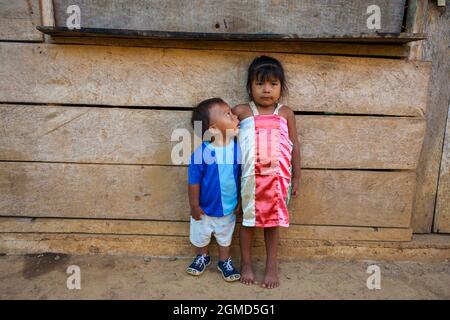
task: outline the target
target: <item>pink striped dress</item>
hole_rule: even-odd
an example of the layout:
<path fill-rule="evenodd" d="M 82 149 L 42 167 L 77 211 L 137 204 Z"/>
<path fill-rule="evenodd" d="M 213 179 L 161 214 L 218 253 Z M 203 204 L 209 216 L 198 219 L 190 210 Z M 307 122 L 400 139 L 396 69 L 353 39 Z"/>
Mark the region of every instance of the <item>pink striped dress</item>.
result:
<path fill-rule="evenodd" d="M 241 193 L 242 200 L 243 218 L 242 225 L 249 227 L 264 227 L 289 226 L 289 215 L 287 207 L 290 196 L 292 142 L 289 138 L 287 120 L 277 114 L 282 105 L 278 104 L 273 114 L 269 115 L 259 115 L 256 106 L 252 100 L 249 104 L 254 116 L 245 119 L 240 122 L 239 141 L 241 150 L 242 162 Z"/>

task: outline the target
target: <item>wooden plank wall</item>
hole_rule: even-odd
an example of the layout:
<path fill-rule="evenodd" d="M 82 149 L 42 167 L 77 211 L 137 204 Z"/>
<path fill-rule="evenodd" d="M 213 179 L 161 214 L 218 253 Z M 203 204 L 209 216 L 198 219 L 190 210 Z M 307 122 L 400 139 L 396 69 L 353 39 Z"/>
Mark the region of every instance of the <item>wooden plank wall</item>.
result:
<path fill-rule="evenodd" d="M 170 140 L 173 128 L 189 128 L 190 108 L 202 99 L 220 95 L 232 105 L 246 101 L 244 86 L 246 69 L 252 58 L 266 52 L 284 63 L 290 83 L 290 94 L 286 101 L 295 111 L 299 130 L 303 171 L 300 194 L 290 207 L 292 226 L 281 234 L 285 243 L 299 239 L 374 241 L 408 241 L 411 237 L 410 221 L 416 182 L 416 169 L 425 131 L 426 102 L 431 63 L 398 59 L 336 56 L 342 52 L 324 55 L 320 50 L 315 55 L 275 51 L 234 50 L 228 42 L 226 51 L 220 46 L 185 48 L 186 42 L 176 48 L 140 47 L 99 43 L 70 44 L 27 43 L 4 38 L 0 46 L 0 108 L 0 233 L 5 242 L 1 242 L 0 250 L 13 250 L 13 246 L 24 247 L 38 235 L 52 241 L 52 247 L 63 251 L 72 235 L 90 235 L 98 242 L 103 236 L 146 237 L 150 243 L 160 241 L 189 244 L 186 184 L 186 166 L 170 163 L 170 152 L 175 143 Z M 180 250 L 173 248 L 168 254 L 181 254 Z M 340 47 L 350 53 L 353 45 Z"/>

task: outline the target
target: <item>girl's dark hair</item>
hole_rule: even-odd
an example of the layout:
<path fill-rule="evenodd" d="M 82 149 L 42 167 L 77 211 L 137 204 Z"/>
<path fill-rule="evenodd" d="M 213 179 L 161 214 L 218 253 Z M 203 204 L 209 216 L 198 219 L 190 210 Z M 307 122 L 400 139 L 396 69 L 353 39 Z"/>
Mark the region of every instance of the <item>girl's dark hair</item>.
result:
<path fill-rule="evenodd" d="M 264 55 L 255 58 L 250 65 L 248 69 L 247 88 L 247 92 L 251 100 L 253 100 L 251 89 L 253 80 L 265 81 L 269 79 L 274 78 L 279 80 L 281 85 L 281 96 L 285 96 L 288 91 L 287 82 L 285 76 L 284 69 L 280 61 L 274 58 Z"/>
<path fill-rule="evenodd" d="M 202 127 L 202 137 L 209 128 L 210 126 L 210 118 L 209 111 L 212 106 L 216 104 L 225 104 L 224 100 L 220 98 L 212 98 L 203 101 L 198 104 L 193 110 L 192 116 L 191 119 L 191 124 L 194 128 L 194 122 L 197 121 L 201 121 Z"/>

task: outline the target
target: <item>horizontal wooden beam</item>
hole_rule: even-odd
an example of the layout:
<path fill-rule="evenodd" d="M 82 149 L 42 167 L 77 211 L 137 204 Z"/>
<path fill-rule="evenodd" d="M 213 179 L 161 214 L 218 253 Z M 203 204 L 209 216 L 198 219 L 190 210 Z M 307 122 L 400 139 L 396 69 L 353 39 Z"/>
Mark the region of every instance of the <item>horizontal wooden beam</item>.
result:
<path fill-rule="evenodd" d="M 158 221 L 116 220 L 82 219 L 46 218 L 14 218 L 0 217 L 0 229 L 2 233 L 57 233 L 62 234 L 66 233 L 91 234 L 130 235 L 182 236 L 189 236 L 189 222 Z M 359 227 L 315 226 L 296 225 L 292 224 L 289 228 L 281 228 L 280 230 L 282 239 L 338 240 L 392 241 L 410 241 L 412 235 L 411 230 L 407 228 L 381 228 Z M 257 229 L 255 236 L 260 239 L 264 237 L 263 233 L 261 229 Z M 235 239 L 239 233 L 240 223 L 236 224 Z"/>
<path fill-rule="evenodd" d="M 137 38 L 105 37 L 91 37 L 59 36 L 54 35 L 50 39 L 50 43 L 61 44 L 75 44 L 94 45 L 117 46 L 140 47 L 168 48 L 191 49 L 216 50 L 256 52 L 267 52 L 312 54 L 325 55 L 335 55 L 396 58 L 404 58 L 409 56 L 410 48 L 408 45 L 399 44 L 353 43 L 334 42 L 292 41 L 242 41 L 236 40 L 232 41 L 220 40 L 194 40 L 154 39 Z"/>
<path fill-rule="evenodd" d="M 301 41 L 318 42 L 368 43 L 375 44 L 403 44 L 414 41 L 422 40 L 426 39 L 426 34 L 422 33 L 383 33 L 379 32 L 372 34 L 367 34 L 363 33 L 359 34 L 339 35 L 309 35 L 287 34 L 261 33 L 216 33 L 194 32 L 178 32 L 164 31 L 142 30 L 116 29 L 96 28 L 90 28 L 70 29 L 66 27 L 59 27 L 37 26 L 38 30 L 48 35 L 58 37 L 100 37 L 138 39 L 160 39 L 185 40 L 248 41 L 270 41 L 297 42 Z"/>
<path fill-rule="evenodd" d="M 188 221 L 189 217 L 187 190 L 187 169 L 182 167 L 125 165 L 112 165 L 0 162 L 0 215 L 7 216 L 128 219 L 183 221 Z M 351 170 L 317 170 L 303 169 L 301 178 L 299 196 L 290 203 L 290 219 L 293 224 L 351 226 L 390 227 L 409 228 L 413 193 L 415 186 L 415 173 L 405 171 L 393 172 Z"/>
<path fill-rule="evenodd" d="M 192 138 L 190 121 L 191 111 L 151 110 L 142 110 L 119 108 L 104 108 L 61 106 L 44 106 L 0 105 L 0 160 L 93 163 L 174 165 L 171 156 L 173 148 L 181 144 L 177 135 L 170 139 L 175 129 L 184 129 L 187 134 L 185 156 L 186 165 L 192 150 Z M 301 151 L 302 168 L 408 169 L 412 171 L 416 167 L 422 144 L 426 120 L 407 117 L 377 117 L 314 115 L 296 115 Z"/>
<path fill-rule="evenodd" d="M 4 233 L 0 233 L 0 252 L 10 254 L 25 254 L 51 252 L 77 255 L 88 254 L 103 254 L 137 256 L 188 257 L 191 258 L 193 254 L 193 249 L 187 237 L 163 236 L 135 236 L 113 235 L 65 234 Z M 331 259 L 388 261 L 450 261 L 450 248 L 448 236 L 427 236 L 414 236 L 412 242 L 356 241 L 306 240 L 288 239 L 280 239 L 278 258 L 283 259 L 308 259 L 312 258 Z M 255 239 L 252 252 L 255 257 L 266 257 L 264 239 Z M 232 257 L 240 257 L 239 248 L 236 241 L 231 245 Z M 217 255 L 217 247 L 213 245 L 210 250 L 212 254 Z"/>
<path fill-rule="evenodd" d="M 6 62 L 0 65 L 0 102 L 110 105 L 117 106 L 141 106 L 192 107 L 203 99 L 220 96 L 232 105 L 249 101 L 245 90 L 246 68 L 257 53 L 231 51 L 112 47 L 101 46 L 0 43 L 0 60 Z M 280 54 L 271 54 L 283 62 L 290 85 L 289 94 L 283 102 L 300 111 L 385 115 L 399 115 L 423 117 L 426 111 L 426 101 L 430 70 L 430 62 L 408 62 L 400 60 L 371 58 L 339 57 L 312 55 Z"/>

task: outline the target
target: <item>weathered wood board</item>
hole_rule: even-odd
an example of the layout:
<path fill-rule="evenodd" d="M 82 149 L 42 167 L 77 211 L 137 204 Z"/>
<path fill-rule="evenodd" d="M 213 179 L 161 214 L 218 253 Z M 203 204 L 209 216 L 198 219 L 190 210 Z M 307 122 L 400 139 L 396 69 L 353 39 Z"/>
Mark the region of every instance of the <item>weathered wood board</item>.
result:
<path fill-rule="evenodd" d="M 381 32 L 394 33 L 400 33 L 403 16 L 405 0 L 370 0 L 356 1 L 334 0 L 305 1 L 291 0 L 259 0 L 245 1 L 231 0 L 227 1 L 217 0 L 193 0 L 183 2 L 182 14 L 180 14 L 180 2 L 176 0 L 140 0 L 136 1 L 118 0 L 107 1 L 97 0 L 54 0 L 56 26 L 65 26 L 68 16 L 67 11 L 68 5 L 78 5 L 81 12 L 81 27 L 120 29 L 152 30 L 192 32 L 239 33 L 274 33 L 303 35 L 340 35 Z M 377 5 L 380 10 L 380 30 L 369 29 L 367 21 L 372 14 L 368 9 L 370 5 Z"/>
<path fill-rule="evenodd" d="M 36 29 L 36 26 L 40 24 L 40 13 L 39 0 L 0 0 L 0 40 L 15 41 L 43 41 L 43 34 Z"/>
<path fill-rule="evenodd" d="M 95 218 L 187 221 L 189 216 L 187 190 L 186 167 L 126 165 L 116 165 L 2 162 L 0 166 L 0 215 L 5 216 Z M 412 200 L 415 184 L 415 173 L 408 171 L 390 172 L 351 170 L 315 170 L 303 169 L 301 178 L 300 195 L 290 203 L 291 223 L 298 224 L 385 227 L 409 227 Z"/>
<path fill-rule="evenodd" d="M 168 48 L 191 49 L 218 50 L 233 51 L 262 52 L 269 53 L 273 52 L 284 53 L 318 54 L 327 55 L 367 56 L 404 58 L 409 56 L 410 50 L 409 46 L 405 45 L 370 44 L 354 43 L 341 43 L 329 42 L 325 43 L 309 41 L 237 41 L 239 40 L 229 41 L 207 40 L 208 41 L 196 40 L 143 39 L 139 39 L 104 37 L 51 36 L 50 43 L 58 44 L 80 44 L 114 46 L 143 47 Z"/>
<path fill-rule="evenodd" d="M 436 1 L 426 1 L 427 10 L 419 14 L 425 21 L 424 28 L 429 37 L 419 49 L 415 56 L 427 61 L 432 61 L 432 73 L 430 79 L 431 85 L 428 94 L 426 119 L 427 123 L 423 146 L 417 171 L 417 189 L 413 207 L 412 226 L 415 233 L 428 233 L 432 232 L 433 219 L 436 203 L 440 164 L 441 162 L 447 115 L 450 96 L 450 27 L 450 9 L 436 6 Z"/>
<path fill-rule="evenodd" d="M 405 31 L 411 33 L 425 33 L 425 29 L 427 22 L 427 17 L 428 5 L 429 1 L 417 0 L 408 0 L 407 7 L 405 26 Z M 422 60 L 423 46 L 425 42 L 429 42 L 430 40 L 425 41 L 417 41 L 409 43 L 408 45 L 410 48 L 410 54 L 409 59 L 414 60 Z"/>
<path fill-rule="evenodd" d="M 71 37 L 116 38 L 125 39 L 183 40 L 208 41 L 264 41 L 299 42 L 308 41 L 313 42 L 369 44 L 388 44 L 399 45 L 426 39 L 426 34 L 422 33 L 383 33 L 340 35 L 312 36 L 304 36 L 300 37 L 296 34 L 247 33 L 210 33 L 188 32 L 176 32 L 144 30 L 113 29 L 97 28 L 88 28 L 72 29 L 68 27 L 48 26 L 38 26 L 37 29 L 48 36 L 57 37 Z"/>
<path fill-rule="evenodd" d="M 189 236 L 189 222 L 179 222 L 147 220 L 136 221 L 128 220 L 72 219 L 68 219 L 60 218 L 56 219 L 50 218 L 10 218 L 0 217 L 0 233 L 62 233 L 128 235 Z M 286 239 L 334 240 L 339 240 L 388 241 L 407 241 L 411 239 L 411 229 L 405 228 L 386 228 L 352 227 L 318 226 L 292 225 L 288 228 L 280 228 L 281 238 Z M 237 223 L 234 235 L 236 239 L 239 233 L 240 223 Z M 258 238 L 263 238 L 263 233 L 259 228 L 255 235 Z"/>
<path fill-rule="evenodd" d="M 440 169 L 437 197 L 436 203 L 434 228 L 433 232 L 446 233 L 450 233 L 450 104 L 449 106 L 445 138 Z"/>
<path fill-rule="evenodd" d="M 186 141 L 185 163 L 173 162 L 171 158 L 172 149 L 181 143 L 177 135 L 171 143 L 171 136 L 175 129 L 184 129 L 191 131 L 190 121 L 191 111 L 142 110 L 119 108 L 99 108 L 83 107 L 0 105 L 0 160 L 93 163 L 140 164 L 155 164 L 160 165 L 187 164 L 191 153 L 192 134 L 188 134 Z M 421 149 L 425 125 L 424 120 L 406 117 L 377 117 L 297 115 L 297 120 L 303 168 L 352 168 L 375 169 L 415 169 Z"/>
<path fill-rule="evenodd" d="M 76 255 L 89 254 L 104 254 L 137 256 L 192 257 L 193 249 L 188 237 L 166 236 L 135 236 L 113 235 L 70 234 L 0 233 L 0 252 L 11 254 L 25 254 L 50 252 Z M 448 243 L 437 243 L 436 236 L 414 236 L 413 241 L 409 242 L 359 241 L 337 241 L 280 239 L 278 255 L 280 259 L 308 259 L 312 258 L 329 259 L 342 259 L 348 261 L 356 260 L 391 261 L 422 261 L 426 262 L 435 261 L 450 261 L 450 252 Z M 252 251 L 254 257 L 266 257 L 264 239 L 255 239 Z M 239 257 L 239 248 L 237 242 L 233 242 L 231 250 L 234 257 Z M 217 255 L 217 246 L 211 246 L 212 255 Z M 443 240 L 448 242 L 448 236 Z"/>
<path fill-rule="evenodd" d="M 247 101 L 245 90 L 246 67 L 258 53 L 176 49 L 139 48 L 94 46 L 0 43 L 0 60 L 7 62 L 0 65 L 0 101 L 66 104 L 84 104 L 133 106 L 192 107 L 203 99 L 219 95 L 233 105 Z M 283 62 L 290 84 L 290 94 L 284 101 L 296 111 L 323 111 L 341 113 L 401 115 L 423 117 L 426 110 L 426 95 L 428 86 L 430 63 L 408 62 L 402 60 L 286 54 L 272 54 Z"/>

